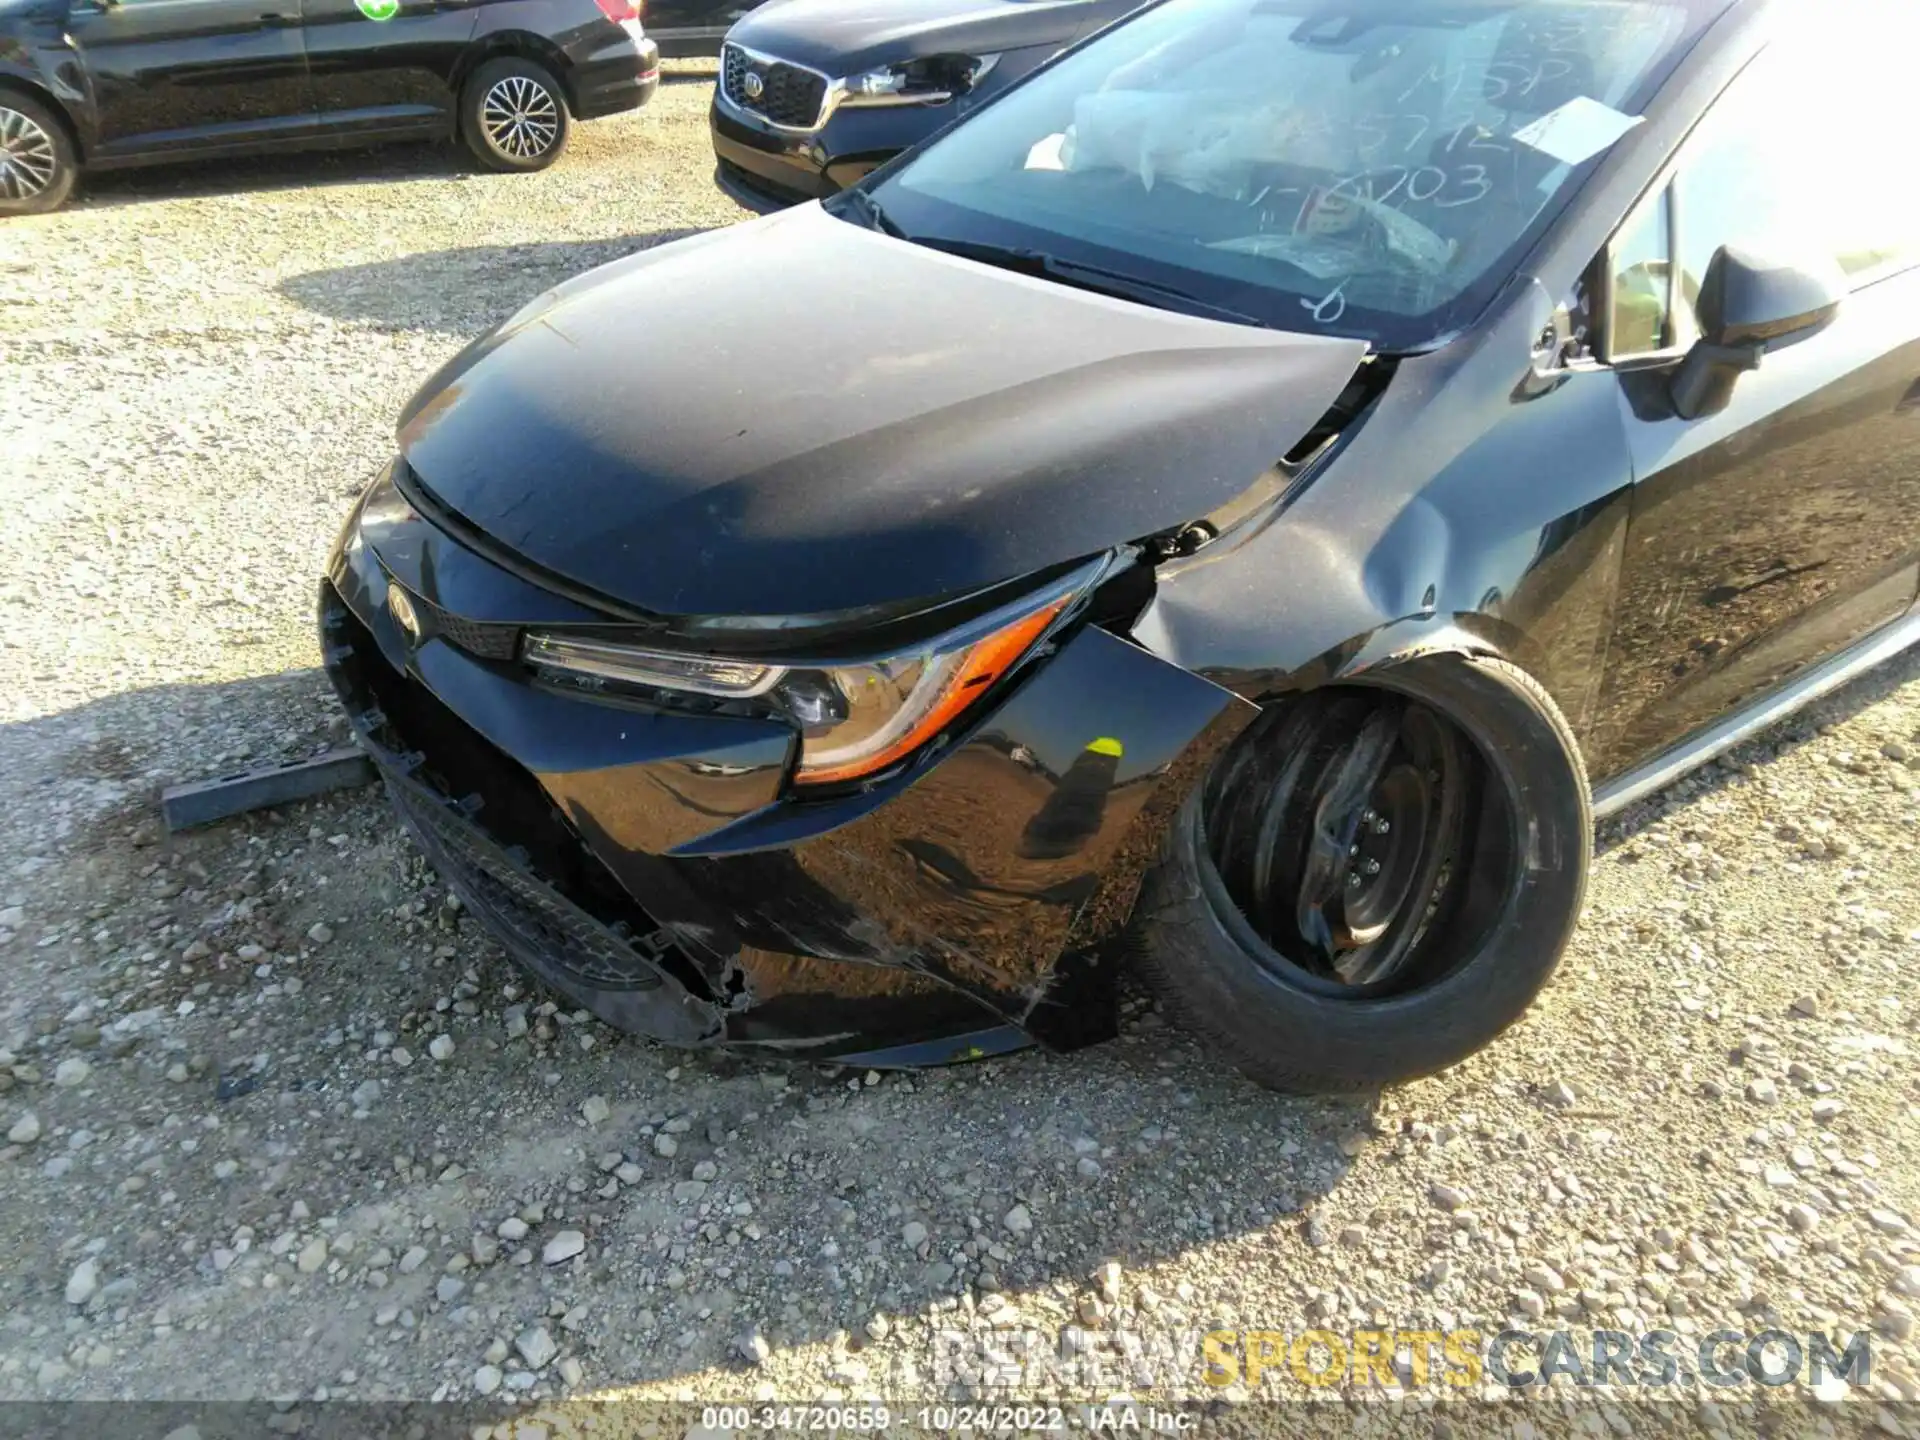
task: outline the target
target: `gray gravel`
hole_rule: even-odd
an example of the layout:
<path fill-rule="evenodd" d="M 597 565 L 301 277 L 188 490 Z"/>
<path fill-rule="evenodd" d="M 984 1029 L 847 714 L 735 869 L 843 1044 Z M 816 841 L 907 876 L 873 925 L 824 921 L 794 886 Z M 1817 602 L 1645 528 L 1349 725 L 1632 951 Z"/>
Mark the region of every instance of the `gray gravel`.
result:
<path fill-rule="evenodd" d="M 977 1394 L 994 1377 L 939 1363 L 933 1332 L 1163 1335 L 1208 1328 L 1535 1326 L 1878 1330 L 1872 1405 L 1920 1395 L 1911 1318 L 1920 1301 L 1920 1068 L 1914 994 L 1920 971 L 1920 660 L 1901 660 L 1607 831 L 1585 922 L 1559 979 L 1521 1028 L 1457 1071 L 1359 1105 L 1276 1098 L 1220 1071 L 1137 997 L 1119 1043 L 1071 1057 L 1028 1056 L 888 1078 L 663 1051 L 558 1008 L 477 935 L 366 792 L 165 840 L 154 821 L 158 785 L 338 744 L 343 731 L 314 668 L 311 586 L 349 497 L 388 454 L 393 414 L 415 384 L 474 331 L 566 274 L 739 213 L 710 187 L 699 73 L 670 82 L 647 112 L 580 128 L 566 161 L 535 178 L 469 175 L 443 150 L 404 150 L 102 179 L 74 209 L 0 231 L 0 832 L 0 1397 L 489 1397 L 495 1406 L 612 1392 L 721 1399 Z M 1204 1393 L 1197 1364 L 1088 1381 L 1084 1393 Z"/>

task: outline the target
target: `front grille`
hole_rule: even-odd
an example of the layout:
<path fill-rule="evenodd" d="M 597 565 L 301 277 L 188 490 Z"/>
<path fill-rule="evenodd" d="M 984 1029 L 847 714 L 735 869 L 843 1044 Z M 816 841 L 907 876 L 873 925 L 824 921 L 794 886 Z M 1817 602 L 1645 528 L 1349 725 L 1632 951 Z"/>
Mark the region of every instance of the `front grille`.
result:
<path fill-rule="evenodd" d="M 376 761 L 404 823 L 432 865 L 453 884 L 481 922 L 536 972 L 556 971 L 598 989 L 659 993 L 661 1003 L 649 1007 L 650 1032 L 694 1042 L 704 1022 L 687 987 L 703 985 L 704 966 L 624 892 L 565 824 L 533 777 L 469 728 L 423 685 L 385 663 L 373 638 L 330 582 L 322 584 L 321 603 L 325 665 L 364 747 Z"/>
<path fill-rule="evenodd" d="M 735 107 L 761 116 L 774 124 L 794 129 L 812 130 L 823 124 L 829 81 L 823 73 L 751 52 L 730 42 L 723 49 L 720 86 L 725 97 Z M 754 80 L 758 82 L 760 94 L 750 95 Z"/>
<path fill-rule="evenodd" d="M 424 623 L 426 634 L 438 636 L 465 652 L 479 658 L 498 661 L 512 661 L 518 656 L 520 629 L 517 625 L 478 621 L 457 615 L 413 594 L 414 609 Z"/>
<path fill-rule="evenodd" d="M 666 978 L 660 963 L 677 945 L 664 929 L 636 937 L 623 925 L 605 926 L 532 874 L 522 862 L 488 838 L 452 804 L 415 781 L 387 772 L 386 779 L 402 814 L 433 864 L 500 936 L 593 987 L 634 991 L 657 990 Z"/>

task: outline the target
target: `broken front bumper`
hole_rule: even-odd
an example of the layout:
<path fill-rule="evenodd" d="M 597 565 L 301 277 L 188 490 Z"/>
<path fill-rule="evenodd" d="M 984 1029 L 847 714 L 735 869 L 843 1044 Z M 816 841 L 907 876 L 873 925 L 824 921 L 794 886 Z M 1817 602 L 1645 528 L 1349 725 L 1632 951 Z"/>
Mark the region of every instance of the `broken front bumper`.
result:
<path fill-rule="evenodd" d="M 795 799 L 788 784 L 796 737 L 784 723 L 618 704 L 540 686 L 517 659 L 518 630 L 527 624 L 606 623 L 606 616 L 484 558 L 411 509 L 384 479 L 357 505 L 330 563 L 319 606 L 327 670 L 421 847 L 485 925 L 524 963 L 616 1025 L 678 1044 L 733 1043 L 864 1064 L 929 1063 L 1038 1041 L 1062 1050 L 1106 1038 L 1114 1029 L 1114 958 L 1107 952 L 1170 817 L 1215 754 L 1255 712 L 1241 699 L 1098 628 L 1076 632 L 936 760 L 866 791 L 826 800 Z"/>

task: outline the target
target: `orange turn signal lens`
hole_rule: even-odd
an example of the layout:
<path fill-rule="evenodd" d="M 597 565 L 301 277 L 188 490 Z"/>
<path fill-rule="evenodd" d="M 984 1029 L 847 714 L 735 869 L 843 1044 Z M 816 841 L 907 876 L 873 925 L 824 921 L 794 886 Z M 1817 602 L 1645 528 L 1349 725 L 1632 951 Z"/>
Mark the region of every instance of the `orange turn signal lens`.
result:
<path fill-rule="evenodd" d="M 847 684 L 851 671 L 836 672 L 855 722 L 863 709 L 876 709 L 872 725 L 835 726 L 830 733 L 806 739 L 795 778 L 801 784 L 825 784 L 859 779 L 888 768 L 921 748 L 973 705 L 1028 654 L 1074 597 L 1062 596 L 992 632 L 946 654 L 930 654 L 868 675 L 863 683 Z M 834 743 L 847 727 L 856 730 L 858 738 Z"/>
<path fill-rule="evenodd" d="M 779 713 L 799 731 L 801 743 L 793 782 L 803 786 L 858 781 L 891 769 L 940 736 L 1031 654 L 1075 601 L 1095 587 L 1113 559 L 1102 555 L 1030 594 L 907 649 L 866 661 L 795 664 L 643 648 L 603 634 L 536 633 L 527 635 L 521 657 L 544 681 L 611 697 L 626 696 L 646 704 L 662 692 L 690 693 Z"/>

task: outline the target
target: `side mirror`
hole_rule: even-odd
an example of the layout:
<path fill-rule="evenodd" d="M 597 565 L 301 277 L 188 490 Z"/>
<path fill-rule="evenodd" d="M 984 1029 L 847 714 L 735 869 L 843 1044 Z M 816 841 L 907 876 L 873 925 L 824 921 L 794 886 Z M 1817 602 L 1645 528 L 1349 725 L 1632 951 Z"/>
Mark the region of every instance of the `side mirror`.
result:
<path fill-rule="evenodd" d="M 1673 405 L 1680 418 L 1693 420 L 1725 410 L 1740 375 L 1759 369 L 1766 351 L 1810 337 L 1832 322 L 1847 291 L 1845 276 L 1831 260 L 1807 266 L 1781 263 L 1732 246 L 1722 246 L 1710 262 L 1697 305 L 1702 334 L 1683 361 L 1671 385 Z"/>

